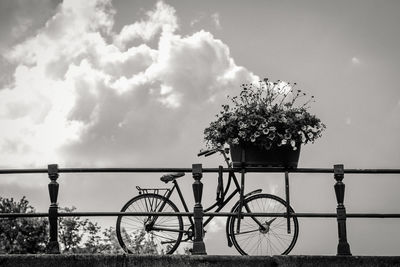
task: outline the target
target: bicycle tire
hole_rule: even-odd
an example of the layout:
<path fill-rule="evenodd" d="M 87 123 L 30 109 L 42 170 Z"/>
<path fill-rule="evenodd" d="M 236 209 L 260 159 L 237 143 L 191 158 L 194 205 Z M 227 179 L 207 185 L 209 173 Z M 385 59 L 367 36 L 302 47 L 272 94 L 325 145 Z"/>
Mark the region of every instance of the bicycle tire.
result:
<path fill-rule="evenodd" d="M 276 218 L 255 216 L 259 221 L 263 223 L 264 229 L 259 226 L 252 217 L 243 217 L 240 222 L 240 233 L 236 233 L 237 223 L 238 219 L 236 215 L 229 218 L 229 236 L 233 244 L 240 254 L 245 255 L 287 255 L 293 248 L 298 238 L 299 228 L 297 217 L 290 217 L 291 234 L 287 234 L 287 217 L 274 217 Z M 286 202 L 278 196 L 267 194 L 259 194 L 248 197 L 244 200 L 242 212 L 263 213 L 286 213 Z M 234 211 L 238 213 L 239 207 L 239 202 L 235 204 Z M 290 212 L 294 212 L 292 208 L 290 206 Z M 268 222 L 270 224 L 266 231 Z"/>
<path fill-rule="evenodd" d="M 156 216 L 124 216 L 122 215 L 117 217 L 116 230 L 117 239 L 120 245 L 125 252 L 132 254 L 172 254 L 178 247 L 181 241 L 183 233 L 183 224 L 182 217 L 178 215 L 174 216 L 167 216 L 157 215 L 155 223 L 151 228 L 145 224 L 149 222 Z M 126 203 L 121 210 L 121 212 L 180 212 L 173 202 L 163 196 L 155 194 L 142 194 L 133 198 Z M 160 210 L 161 205 L 165 202 L 165 206 Z M 156 227 L 165 229 L 163 230 L 155 230 Z"/>

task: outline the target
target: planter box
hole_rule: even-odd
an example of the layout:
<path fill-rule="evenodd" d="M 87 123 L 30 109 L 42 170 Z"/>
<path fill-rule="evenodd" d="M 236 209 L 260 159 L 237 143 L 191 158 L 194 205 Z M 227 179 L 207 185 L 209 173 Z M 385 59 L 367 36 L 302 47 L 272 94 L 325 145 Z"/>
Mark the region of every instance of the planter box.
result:
<path fill-rule="evenodd" d="M 244 146 L 230 145 L 231 156 L 234 167 L 238 167 L 242 166 L 242 162 L 244 162 L 244 166 L 251 167 L 278 167 L 293 168 L 297 168 L 300 152 L 300 146 L 297 147 L 297 150 L 293 150 L 291 146 L 287 145 L 278 147 L 279 146 L 272 146 L 269 150 L 250 144 Z M 244 156 L 244 159 L 241 157 Z"/>

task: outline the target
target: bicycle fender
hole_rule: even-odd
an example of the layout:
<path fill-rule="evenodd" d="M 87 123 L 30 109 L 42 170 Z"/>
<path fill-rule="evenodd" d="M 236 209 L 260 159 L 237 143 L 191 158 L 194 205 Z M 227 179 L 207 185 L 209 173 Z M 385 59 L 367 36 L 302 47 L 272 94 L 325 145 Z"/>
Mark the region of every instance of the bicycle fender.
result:
<path fill-rule="evenodd" d="M 230 226 L 231 216 L 229 216 L 227 217 L 226 226 L 226 235 L 227 239 L 228 247 L 232 247 L 233 245 L 232 241 L 229 234 L 229 230 Z M 231 210 L 230 212 L 233 213 L 236 208 L 236 205 L 234 205 L 234 206 Z"/>
<path fill-rule="evenodd" d="M 253 191 L 252 191 L 248 193 L 245 195 L 244 194 L 244 198 L 246 198 L 252 195 L 261 193 L 262 191 L 262 189 L 258 189 Z"/>

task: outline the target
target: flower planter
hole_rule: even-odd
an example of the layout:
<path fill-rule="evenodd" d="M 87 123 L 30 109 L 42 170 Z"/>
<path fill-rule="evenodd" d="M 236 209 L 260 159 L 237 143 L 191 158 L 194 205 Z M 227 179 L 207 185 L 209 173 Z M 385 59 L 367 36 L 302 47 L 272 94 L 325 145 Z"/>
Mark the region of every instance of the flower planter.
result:
<path fill-rule="evenodd" d="M 244 146 L 234 145 L 230 145 L 231 156 L 234 167 L 238 167 L 242 166 L 242 162 L 244 162 L 244 165 L 248 167 L 276 167 L 293 168 L 297 168 L 300 152 L 300 144 L 297 149 L 298 150 L 293 150 L 292 147 L 287 145 L 278 147 L 279 146 L 273 146 L 268 150 L 264 148 L 250 144 Z M 244 156 L 244 159 L 241 157 Z"/>
<path fill-rule="evenodd" d="M 313 96 L 307 100 L 303 98 L 307 95 L 301 90 L 295 89 L 295 85 L 281 81 L 274 82 L 265 79 L 259 83 L 241 84 L 242 89 L 239 95 L 228 98 L 231 103 L 222 105 L 222 110 L 204 131 L 205 140 L 209 149 L 216 149 L 228 144 L 238 144 L 231 147 L 231 157 L 235 167 L 242 166 L 261 166 L 287 168 L 297 168 L 301 145 L 314 142 L 326 127 L 316 116 L 308 112 L 309 104 L 315 101 Z M 270 149 L 262 149 L 262 147 L 270 147 Z"/>

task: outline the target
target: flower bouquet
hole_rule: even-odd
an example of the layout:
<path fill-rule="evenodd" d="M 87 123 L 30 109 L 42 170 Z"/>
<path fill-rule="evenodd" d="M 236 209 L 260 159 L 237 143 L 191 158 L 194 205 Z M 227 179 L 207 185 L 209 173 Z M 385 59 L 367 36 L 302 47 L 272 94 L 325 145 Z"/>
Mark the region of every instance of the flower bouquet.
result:
<path fill-rule="evenodd" d="M 233 164 L 245 162 L 249 165 L 260 165 L 284 167 L 297 167 L 297 163 L 301 145 L 311 142 L 320 137 L 322 132 L 326 127 L 317 117 L 308 112 L 309 104 L 314 101 L 314 96 L 305 99 L 306 93 L 296 88 L 296 83 L 292 84 L 281 81 L 271 82 L 267 78 L 257 84 L 241 84 L 242 89 L 239 96 L 229 97 L 231 104 L 222 105 L 222 111 L 217 115 L 217 119 L 210 124 L 204 131 L 207 148 L 219 148 L 226 144 L 230 145 Z"/>

